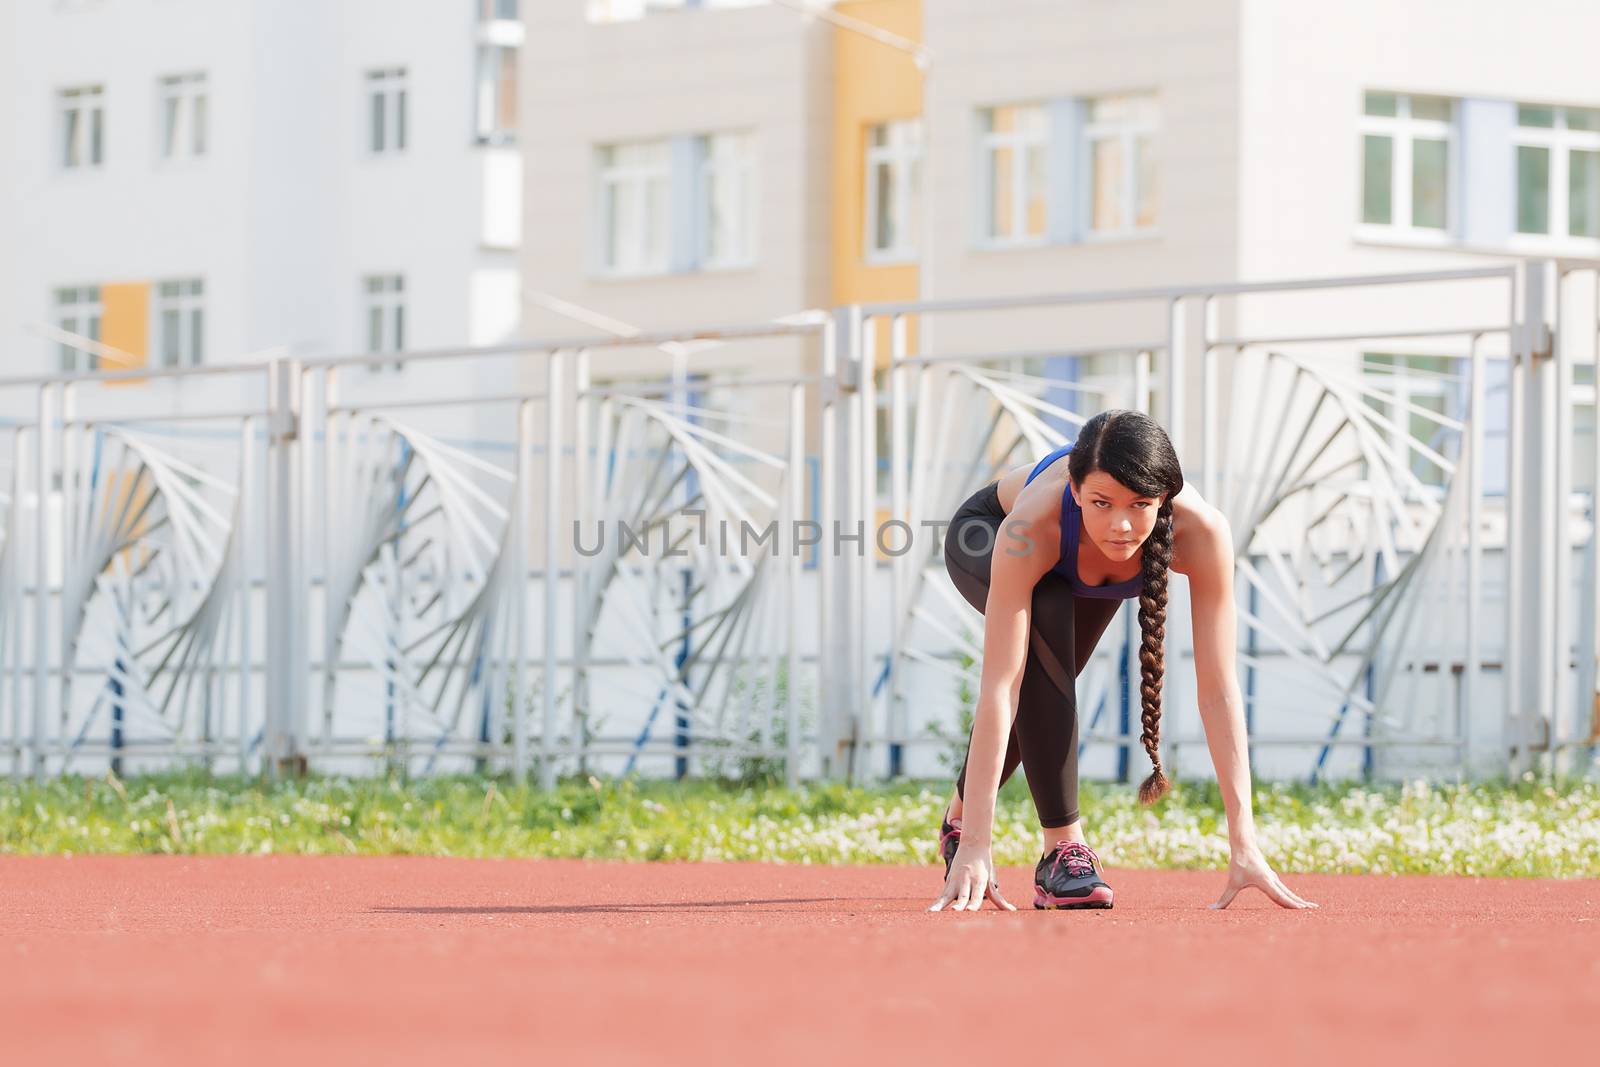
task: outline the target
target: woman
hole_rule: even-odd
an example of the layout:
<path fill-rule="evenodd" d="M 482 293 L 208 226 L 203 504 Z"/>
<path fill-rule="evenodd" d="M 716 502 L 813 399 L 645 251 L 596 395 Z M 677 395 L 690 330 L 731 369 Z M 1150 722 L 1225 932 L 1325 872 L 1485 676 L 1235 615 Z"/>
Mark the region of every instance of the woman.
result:
<path fill-rule="evenodd" d="M 940 851 L 947 865 L 945 890 L 930 909 L 978 910 L 986 896 L 1004 910 L 1015 910 L 1000 891 L 991 856 L 991 832 L 997 790 L 1021 762 L 1038 814 L 1046 851 L 1035 870 L 1035 908 L 1112 907 L 1113 893 L 1085 836 L 1077 805 L 1078 728 L 1074 681 L 1123 598 L 1140 598 L 1142 741 L 1154 767 L 1138 794 L 1147 805 L 1169 791 L 1158 749 L 1168 569 L 1189 577 L 1199 706 L 1227 814 L 1231 851 L 1228 881 L 1214 908 L 1225 908 L 1243 888 L 1255 886 L 1284 908 L 1316 907 L 1286 888 L 1267 864 L 1255 841 L 1242 705 L 1236 676 L 1232 536 L 1225 518 L 1186 485 L 1172 443 L 1158 424 L 1139 412 L 1113 409 L 1090 418 L 1073 445 L 1057 449 L 1031 468 L 1017 467 L 970 496 L 953 517 L 945 538 L 946 567 L 959 591 L 985 618 L 981 683 L 968 752 L 941 828 Z"/>

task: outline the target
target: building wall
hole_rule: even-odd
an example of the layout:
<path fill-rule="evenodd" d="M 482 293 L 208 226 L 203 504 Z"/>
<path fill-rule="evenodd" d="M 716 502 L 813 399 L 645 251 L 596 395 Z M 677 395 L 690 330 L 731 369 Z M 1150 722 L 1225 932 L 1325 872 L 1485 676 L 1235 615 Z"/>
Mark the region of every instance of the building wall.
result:
<path fill-rule="evenodd" d="M 1476 98 L 1600 107 L 1600 79 L 1595 78 L 1591 43 L 1600 32 L 1600 7 L 1574 0 L 1508 5 L 1490 0 L 1426 0 L 1399 6 L 1364 0 L 1314 9 L 1262 0 L 1242 0 L 1242 43 L 1240 219 L 1241 274 L 1257 278 L 1377 271 L 1439 269 L 1484 263 L 1482 255 L 1421 247 L 1389 247 L 1360 240 L 1353 234 L 1359 217 L 1361 161 L 1358 127 L 1364 90 L 1377 89 Z M 1491 181 L 1514 193 L 1512 175 L 1472 174 L 1466 178 L 1479 185 Z"/>
<path fill-rule="evenodd" d="M 590 24 L 581 4 L 533 5 L 525 14 L 528 35 L 523 92 L 526 226 L 538 239 L 525 244 L 522 267 L 526 291 L 554 296 L 633 327 L 649 329 L 757 322 L 828 304 L 831 296 L 829 144 L 833 129 L 830 30 L 779 6 L 671 12 L 618 24 Z M 744 268 L 619 278 L 598 275 L 595 161 L 597 146 L 616 142 L 735 130 L 755 131 L 758 199 L 755 264 Z M 572 337 L 600 333 L 601 329 L 527 300 L 523 308 L 523 334 L 532 337 Z M 780 356 L 763 347 L 754 358 L 729 345 L 725 355 L 709 355 L 696 363 L 797 367 L 805 357 L 799 346 Z M 628 357 L 609 354 L 597 360 L 596 376 L 662 367 L 659 352 Z"/>
<path fill-rule="evenodd" d="M 923 80 L 911 55 L 848 28 L 834 29 L 834 127 L 832 161 L 834 208 L 831 233 L 832 303 L 841 304 L 865 301 L 914 299 L 918 294 L 917 263 L 871 264 L 866 261 L 867 192 L 866 151 L 869 127 L 881 122 L 918 118 L 922 115 Z M 921 0 L 861 0 L 834 5 L 840 15 L 870 23 L 915 42 L 923 39 Z"/>
<path fill-rule="evenodd" d="M 248 122 L 241 121 L 250 100 L 249 23 L 220 5 L 166 4 L 16 4 L 19 50 L 13 75 L 18 198 L 16 318 L 4 324 L 18 372 L 37 373 L 57 370 L 56 345 L 25 331 L 24 323 L 53 322 L 55 286 L 196 277 L 207 279 L 208 350 L 215 353 L 243 351 L 246 266 L 249 244 L 238 192 L 250 187 Z M 208 159 L 196 164 L 166 165 L 157 158 L 158 76 L 193 70 L 208 72 L 212 121 Z M 56 94 L 62 87 L 104 85 L 105 157 L 100 169 L 60 170 Z"/>
<path fill-rule="evenodd" d="M 408 349 L 497 342 L 515 331 L 516 284 L 517 151 L 474 144 L 475 10 L 471 3 L 395 5 L 372 0 L 282 0 L 229 4 L 173 0 L 165 3 L 8 4 L 17 43 L 5 152 L 15 154 L 16 197 L 6 269 L 16 272 L 0 327 L 11 373 L 53 372 L 59 365 L 56 346 L 25 331 L 25 323 L 54 321 L 53 289 L 78 284 L 125 286 L 103 329 L 143 352 L 153 343 L 151 293 L 162 278 L 203 278 L 206 363 L 223 363 L 276 350 L 307 357 L 363 350 L 362 276 L 371 272 L 405 275 Z M 158 77 L 194 70 L 207 73 L 208 145 L 204 159 L 169 165 L 158 156 Z M 107 144 L 102 168 L 62 173 L 58 165 L 56 90 L 79 84 L 104 85 Z M 367 152 L 367 68 L 404 65 L 408 72 L 408 147 L 392 157 Z M 400 374 L 363 372 L 366 390 L 414 393 L 450 376 L 421 366 Z M 165 389 L 185 408 L 222 406 L 217 388 L 199 381 Z"/>
<path fill-rule="evenodd" d="M 1255 0 L 1242 0 L 1239 275 L 1249 280 L 1489 267 L 1529 253 L 1600 256 L 1600 242 L 1560 242 L 1513 235 L 1516 188 L 1514 151 L 1507 143 L 1518 102 L 1600 107 L 1600 90 L 1587 44 L 1600 32 L 1600 7 L 1564 0 L 1514 7 L 1485 0 L 1454 3 L 1437 0 L 1397 6 L 1365 1 L 1316 9 Z M 1457 100 L 1450 235 L 1434 245 L 1361 228 L 1363 94 L 1369 90 L 1440 95 Z M 1501 282 L 1456 283 L 1348 291 L 1338 296 L 1286 294 L 1228 306 L 1233 326 L 1244 336 L 1262 336 L 1504 323 L 1513 315 Z M 1506 339 L 1489 334 L 1481 348 L 1489 356 L 1486 483 L 1492 492 L 1505 486 Z M 1463 357 L 1470 351 L 1465 337 L 1303 345 L 1296 350 L 1331 367 L 1353 368 L 1365 351 Z M 1593 315 L 1593 296 L 1581 294 L 1566 310 Z M 1592 469 L 1585 449 L 1579 448 L 1577 477 L 1583 485 Z"/>
<path fill-rule="evenodd" d="M 1049 4 L 1040 0 L 998 0 L 978 7 L 951 0 L 927 0 L 927 43 L 933 57 L 927 76 L 931 172 L 927 177 L 929 198 L 937 223 L 928 286 L 936 297 L 1111 288 L 1230 276 L 1236 247 L 1234 191 L 1238 174 L 1238 6 L 1231 0 L 1149 0 L 1113 5 L 1091 0 Z M 978 108 L 997 104 L 1151 91 L 1158 96 L 1158 234 L 1117 242 L 1055 244 L 1040 248 L 991 251 L 975 248 L 978 204 L 976 188 Z"/>

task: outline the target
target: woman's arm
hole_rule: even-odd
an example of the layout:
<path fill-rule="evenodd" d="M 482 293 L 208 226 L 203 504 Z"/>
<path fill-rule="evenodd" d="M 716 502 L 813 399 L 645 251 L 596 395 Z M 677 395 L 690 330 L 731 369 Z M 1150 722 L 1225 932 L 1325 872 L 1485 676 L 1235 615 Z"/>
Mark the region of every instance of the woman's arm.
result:
<path fill-rule="evenodd" d="M 1316 907 L 1287 889 L 1269 868 L 1256 843 L 1245 723 L 1236 667 L 1236 613 L 1233 584 L 1234 562 L 1232 533 L 1225 516 L 1213 509 L 1196 510 L 1184 544 L 1183 570 L 1189 576 L 1198 706 L 1226 812 L 1231 854 L 1228 886 L 1214 907 L 1225 907 L 1241 889 L 1254 884 L 1280 905 L 1288 907 Z"/>
<path fill-rule="evenodd" d="M 1016 711 L 1030 634 L 1032 592 L 1039 575 L 1031 557 L 1041 554 L 1036 544 L 1027 557 L 1011 554 L 1003 528 L 992 556 L 989 593 L 986 601 L 981 676 L 967 761 L 962 814 L 962 842 L 987 847 L 991 846 L 994 811 L 1005 751 Z"/>
<path fill-rule="evenodd" d="M 1233 584 L 1234 563 L 1232 537 L 1227 520 L 1220 512 L 1210 510 L 1195 513 L 1193 540 L 1185 539 L 1184 563 L 1189 579 L 1198 706 L 1225 807 L 1231 847 L 1235 850 L 1255 843 L 1245 723 L 1236 667 L 1236 612 Z"/>
<path fill-rule="evenodd" d="M 1039 523 L 1037 493 L 1023 506 L 1014 508 L 1001 527 L 991 559 L 989 589 L 985 604 L 981 675 L 971 740 L 967 755 L 960 844 L 950 866 L 943 893 L 929 910 L 938 912 L 948 903 L 956 910 L 977 910 L 987 897 L 1004 910 L 1015 910 L 999 889 L 992 862 L 993 819 L 1000 774 L 1018 700 L 1031 630 L 1031 608 L 1034 585 L 1058 555 L 1058 537 L 1044 532 L 1057 528 Z"/>

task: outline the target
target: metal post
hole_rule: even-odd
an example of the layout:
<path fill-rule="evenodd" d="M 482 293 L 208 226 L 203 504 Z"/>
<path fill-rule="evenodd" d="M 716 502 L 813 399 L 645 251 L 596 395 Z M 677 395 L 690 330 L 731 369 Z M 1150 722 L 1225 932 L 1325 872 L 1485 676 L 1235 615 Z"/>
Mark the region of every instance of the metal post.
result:
<path fill-rule="evenodd" d="M 1214 296 L 1206 296 L 1203 306 L 1203 314 L 1205 334 L 1202 352 L 1202 423 L 1201 468 L 1205 500 L 1213 506 L 1218 505 L 1218 443 L 1217 352 L 1213 342 L 1215 335 L 1216 304 Z"/>
<path fill-rule="evenodd" d="M 74 382 L 60 385 L 58 418 L 59 422 L 58 461 L 60 497 L 56 543 L 61 546 L 61 581 L 63 612 L 70 575 L 76 566 L 81 566 L 80 544 L 74 519 L 77 494 L 73 484 L 77 472 L 75 443 L 80 431 L 68 423 L 76 414 L 74 401 L 76 390 Z M 58 662 L 62 668 L 57 690 L 59 734 L 64 739 L 71 736 L 69 719 L 72 702 L 72 672 L 65 669 L 71 658 L 70 642 L 64 618 L 58 630 Z M 121 727 L 126 711 L 122 681 L 115 678 L 110 685 L 115 697 L 112 707 L 114 723 L 112 745 L 114 753 L 121 748 L 124 738 Z M 115 758 L 117 775 L 122 774 L 119 754 Z M 119 654 L 117 671 L 124 667 Z"/>
<path fill-rule="evenodd" d="M 531 401 L 522 401 L 517 410 L 515 497 L 513 503 L 514 534 L 511 547 L 513 564 L 510 594 L 513 598 L 514 670 L 512 690 L 513 778 L 519 785 L 525 781 L 527 773 L 527 641 L 528 543 L 531 532 L 531 493 L 532 471 L 531 456 L 533 429 Z"/>
<path fill-rule="evenodd" d="M 1537 468 L 1529 473 L 1538 484 L 1538 506 L 1525 514 L 1530 523 L 1528 545 L 1538 547 L 1530 562 L 1529 609 L 1535 619 L 1531 663 L 1535 665 L 1528 754 L 1530 769 L 1534 744 L 1551 753 L 1555 744 L 1555 664 L 1560 661 L 1555 624 L 1558 599 L 1556 582 L 1556 546 L 1567 539 L 1555 528 L 1565 520 L 1565 507 L 1560 499 L 1555 438 L 1558 418 L 1552 335 L 1545 318 L 1546 291 L 1554 280 L 1559 305 L 1559 282 L 1552 261 L 1536 261 L 1532 269 L 1540 281 L 1539 299 L 1530 303 L 1529 329 L 1529 431 L 1538 433 L 1537 451 L 1529 450 Z"/>
<path fill-rule="evenodd" d="M 1505 618 L 1506 634 L 1505 650 L 1506 712 L 1501 726 L 1509 776 L 1519 774 L 1524 720 L 1522 678 L 1525 639 L 1521 627 L 1523 572 L 1522 560 L 1523 544 L 1522 515 L 1526 507 L 1527 487 L 1522 476 L 1527 446 L 1523 430 L 1524 418 L 1522 403 L 1525 375 L 1524 347 L 1524 322 L 1518 300 L 1519 293 L 1526 299 L 1528 269 L 1525 263 L 1512 285 L 1507 382 L 1507 470 L 1504 563 L 1506 582 Z"/>
<path fill-rule="evenodd" d="M 25 674 L 24 655 L 25 612 L 22 603 L 25 594 L 23 576 L 26 561 L 20 556 L 23 546 L 19 543 L 10 545 L 3 561 L 15 576 L 16 603 L 14 613 L 8 617 L 1 615 L 9 629 L 0 635 L 0 642 L 10 641 L 10 692 L 12 735 L 12 775 L 19 780 L 30 760 L 25 754 L 23 717 L 25 704 L 24 693 Z M 32 465 L 27 432 L 17 428 L 12 435 L 15 449 L 12 488 L 14 493 L 10 527 L 20 535 L 24 525 L 21 516 L 25 473 Z M 4 650 L 0 648 L 0 658 L 4 658 Z"/>
<path fill-rule="evenodd" d="M 1596 426 L 1592 443 L 1590 498 L 1590 516 L 1591 528 L 1588 551 L 1591 584 L 1586 602 L 1587 619 L 1582 641 L 1576 651 L 1586 669 L 1579 674 L 1584 683 L 1579 690 L 1580 709 L 1589 712 L 1591 746 L 1596 727 L 1600 727 L 1600 702 L 1597 698 L 1597 661 L 1600 657 L 1600 583 L 1600 268 L 1594 269 L 1593 314 L 1587 328 L 1594 367 L 1593 401 L 1596 415 Z M 1600 747 L 1591 747 L 1590 752 L 1600 757 Z"/>
<path fill-rule="evenodd" d="M 891 739 L 889 749 L 889 777 L 898 778 L 902 772 L 904 745 L 898 740 L 904 736 L 903 696 L 900 690 L 899 658 L 903 604 L 907 584 L 904 563 L 916 558 L 909 544 L 905 553 L 889 558 L 890 604 L 886 670 L 886 732 Z M 890 396 L 891 439 L 890 443 L 891 517 L 909 524 L 906 476 L 907 470 L 906 369 L 901 362 L 908 354 L 906 316 L 897 314 L 891 317 Z M 875 560 L 876 537 L 869 549 L 868 560 Z"/>
<path fill-rule="evenodd" d="M 850 361 L 851 315 L 848 309 L 837 309 L 824 335 L 819 382 L 819 468 L 817 569 L 819 614 L 818 619 L 818 729 L 819 773 L 825 778 L 840 776 L 841 715 L 848 702 L 848 671 L 840 669 L 847 661 L 849 639 L 840 608 L 847 600 L 847 576 L 827 542 L 840 517 L 840 496 L 847 480 L 840 468 L 841 367 Z M 845 351 L 841 364 L 840 349 Z"/>
<path fill-rule="evenodd" d="M 875 703 L 873 689 L 876 659 L 870 652 L 875 643 L 868 610 L 876 583 L 876 564 L 873 530 L 876 521 L 877 479 L 876 319 L 862 315 L 858 337 L 859 389 L 854 402 L 858 405 L 856 431 L 859 439 L 858 490 L 859 527 L 863 539 L 856 544 L 855 565 L 859 577 L 851 610 L 860 638 L 854 650 L 855 677 L 853 707 L 858 709 L 858 740 L 853 765 L 855 782 L 866 780 L 874 771 Z"/>
<path fill-rule="evenodd" d="M 1507 546 L 1509 635 L 1507 670 L 1511 703 L 1510 736 L 1513 752 L 1510 770 L 1514 775 L 1530 771 L 1541 725 L 1547 724 L 1549 672 L 1545 669 L 1551 637 L 1541 582 L 1553 578 L 1543 531 L 1552 509 L 1553 473 L 1546 462 L 1550 430 L 1545 388 L 1547 377 L 1540 355 L 1548 351 L 1548 332 L 1544 318 L 1548 261 L 1528 261 L 1523 264 L 1523 301 L 1514 336 L 1511 392 L 1512 414 L 1510 432 L 1512 456 L 1508 492 L 1511 499 Z"/>
<path fill-rule="evenodd" d="M 802 563 L 792 541 L 802 512 L 802 489 L 806 469 L 804 442 L 805 399 L 803 386 L 797 384 L 790 387 L 789 436 L 789 454 L 785 537 L 779 540 L 780 544 L 788 543 L 789 557 L 785 562 L 784 572 L 786 581 L 785 600 L 789 607 L 787 632 L 786 739 L 785 768 L 786 784 L 792 789 L 798 784 L 801 724 L 799 714 L 800 673 L 799 628 L 795 606 L 798 602 Z"/>
<path fill-rule="evenodd" d="M 293 586 L 299 571 L 297 560 L 299 510 L 295 496 L 296 443 L 298 430 L 294 391 L 299 369 L 294 362 L 281 358 L 272 360 L 269 366 L 267 556 L 267 579 L 265 590 L 267 617 L 267 699 L 264 728 L 263 765 L 269 775 L 278 776 L 293 769 L 300 754 L 295 728 L 297 723 L 296 692 L 304 678 L 296 655 L 299 621 L 295 615 L 299 601 Z"/>
<path fill-rule="evenodd" d="M 236 513 L 239 568 L 236 593 L 239 616 L 239 730 L 238 747 L 240 776 L 248 773 L 253 680 L 252 676 L 253 650 L 252 634 L 253 596 L 251 580 L 254 524 L 257 520 L 254 497 L 256 481 L 255 448 L 256 418 L 245 418 L 241 424 L 239 493 Z"/>
<path fill-rule="evenodd" d="M 588 530 L 594 517 L 594 504 L 601 496 L 593 490 L 590 471 L 590 433 L 595 407 L 593 396 L 589 395 L 591 354 L 586 348 L 575 352 L 573 375 L 574 506 L 576 530 Z M 578 747 L 578 766 L 580 775 L 587 772 L 589 691 L 588 681 L 589 635 L 591 622 L 587 614 L 592 578 L 590 568 L 577 564 L 576 557 L 573 572 L 572 687 L 573 729 L 575 742 Z M 596 455 L 593 462 L 599 470 L 605 470 L 605 456 Z"/>
<path fill-rule="evenodd" d="M 340 647 L 340 634 L 335 631 L 341 606 L 335 603 L 331 584 L 334 528 L 346 529 L 348 498 L 342 487 L 342 445 L 336 441 L 336 431 L 341 424 L 348 429 L 353 420 L 349 413 L 335 414 L 330 410 L 338 404 L 337 368 L 327 368 L 323 373 L 321 432 L 322 464 L 318 484 L 311 495 L 320 516 L 320 546 L 323 598 L 323 639 L 322 706 L 320 739 L 323 752 L 329 752 L 334 736 L 335 685 L 338 669 L 337 659 Z M 308 745 L 313 744 L 308 725 Z"/>
<path fill-rule="evenodd" d="M 1187 324 L 1183 297 L 1179 296 L 1169 300 L 1167 357 L 1165 371 L 1166 403 L 1165 407 L 1166 429 L 1175 449 L 1181 454 L 1185 446 L 1184 406 L 1183 389 L 1187 371 L 1186 364 Z"/>
<path fill-rule="evenodd" d="M 36 435 L 35 499 L 34 600 L 35 610 L 33 720 L 33 770 L 35 779 L 42 782 L 46 775 L 48 747 L 47 730 L 49 698 L 49 557 L 48 546 L 52 543 L 48 518 L 48 502 L 52 490 L 53 452 L 51 445 L 53 386 L 45 385 L 39 390 Z"/>
<path fill-rule="evenodd" d="M 540 786 L 548 791 L 556 785 L 555 727 L 557 697 L 559 589 L 559 512 L 560 468 L 562 441 L 561 412 L 564 401 L 562 390 L 564 354 L 559 348 L 547 353 L 546 395 L 546 454 L 544 574 L 544 649 Z"/>
<path fill-rule="evenodd" d="M 318 448 L 327 449 L 327 374 L 308 373 L 295 363 L 293 376 L 298 411 L 294 492 L 297 535 L 292 589 L 295 602 L 293 638 L 294 658 L 299 669 L 293 677 L 292 720 L 290 735 L 294 740 L 297 764 L 308 759 L 311 749 L 312 733 L 309 713 L 312 677 L 312 649 L 310 640 L 311 592 L 315 574 L 319 575 L 325 601 L 327 597 L 329 567 L 324 548 L 327 542 L 327 494 L 322 478 L 326 471 Z"/>
<path fill-rule="evenodd" d="M 1547 649 L 1548 743 L 1549 772 L 1554 776 L 1564 773 L 1564 744 L 1568 737 L 1569 703 L 1565 696 L 1570 660 L 1572 611 L 1569 598 L 1559 593 L 1572 587 L 1571 564 L 1572 539 L 1569 522 L 1572 461 L 1573 401 L 1572 353 L 1563 338 L 1566 274 L 1557 264 L 1554 276 L 1554 313 L 1543 371 L 1546 379 L 1541 394 L 1553 435 L 1553 462 L 1547 475 L 1553 483 L 1550 505 L 1550 531 L 1553 536 L 1553 549 L 1546 567 L 1550 577 L 1549 584 L 1540 585 L 1549 599 L 1544 615 L 1551 634 Z"/>
<path fill-rule="evenodd" d="M 692 625 L 690 601 L 693 575 L 690 566 L 684 565 L 679 568 L 682 637 L 673 663 L 675 679 L 683 688 L 687 686 L 687 664 L 690 660 Z M 689 751 L 692 745 L 690 709 L 680 693 L 673 695 L 674 716 L 675 774 L 680 779 L 687 777 L 690 769 Z M 681 344 L 671 347 L 671 389 L 669 395 L 673 406 L 687 422 L 688 395 L 687 390 L 687 356 Z M 695 481 L 695 471 L 686 454 L 687 476 L 674 491 L 680 510 L 688 501 L 689 485 Z"/>
<path fill-rule="evenodd" d="M 1461 691 L 1461 724 L 1458 735 L 1460 759 L 1464 771 L 1470 773 L 1473 696 L 1482 681 L 1479 612 L 1481 608 L 1482 554 L 1483 468 L 1486 363 L 1480 334 L 1474 333 L 1469 340 L 1470 369 L 1467 426 L 1468 533 L 1465 628 L 1466 647 L 1464 681 Z"/>

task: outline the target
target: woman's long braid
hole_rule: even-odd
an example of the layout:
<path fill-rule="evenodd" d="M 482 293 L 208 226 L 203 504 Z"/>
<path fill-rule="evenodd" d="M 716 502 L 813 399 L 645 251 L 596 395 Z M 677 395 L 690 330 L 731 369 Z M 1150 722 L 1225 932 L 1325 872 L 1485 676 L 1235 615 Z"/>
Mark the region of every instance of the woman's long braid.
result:
<path fill-rule="evenodd" d="M 1142 743 L 1153 765 L 1153 773 L 1140 785 L 1139 796 L 1141 803 L 1152 804 L 1170 790 L 1170 784 L 1163 771 L 1159 753 L 1159 729 L 1161 710 L 1161 692 L 1164 673 L 1164 628 L 1168 595 L 1168 577 L 1173 537 L 1172 503 L 1170 497 L 1160 507 L 1156 523 L 1144 547 L 1142 555 L 1142 588 L 1138 615 L 1142 633 L 1140 656 L 1141 667 Z"/>

